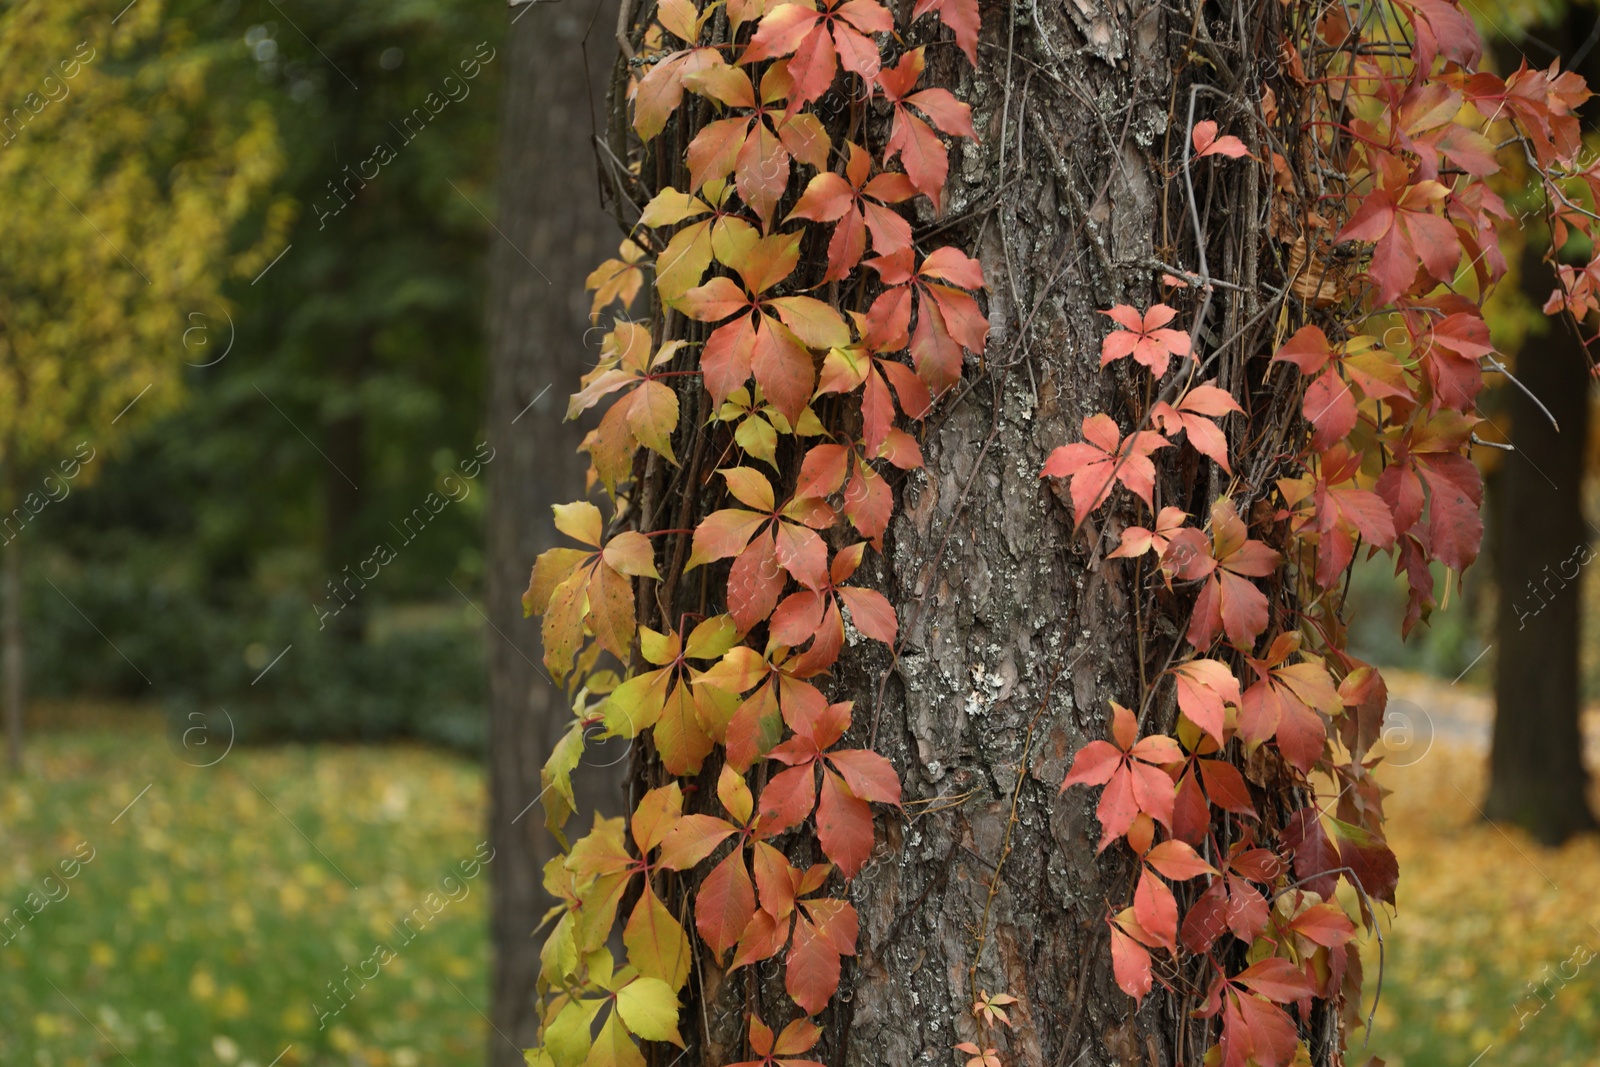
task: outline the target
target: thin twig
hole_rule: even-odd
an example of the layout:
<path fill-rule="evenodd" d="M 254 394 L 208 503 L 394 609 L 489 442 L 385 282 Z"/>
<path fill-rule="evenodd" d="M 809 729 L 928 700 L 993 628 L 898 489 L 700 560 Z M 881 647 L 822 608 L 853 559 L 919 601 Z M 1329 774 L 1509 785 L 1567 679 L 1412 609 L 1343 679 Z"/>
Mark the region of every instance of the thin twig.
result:
<path fill-rule="evenodd" d="M 1504 364 L 1491 353 L 1485 356 L 1492 369 L 1505 377 L 1529 398 L 1536 407 L 1543 413 L 1557 433 L 1561 432 L 1557 420 L 1540 399 L 1508 370 Z"/>

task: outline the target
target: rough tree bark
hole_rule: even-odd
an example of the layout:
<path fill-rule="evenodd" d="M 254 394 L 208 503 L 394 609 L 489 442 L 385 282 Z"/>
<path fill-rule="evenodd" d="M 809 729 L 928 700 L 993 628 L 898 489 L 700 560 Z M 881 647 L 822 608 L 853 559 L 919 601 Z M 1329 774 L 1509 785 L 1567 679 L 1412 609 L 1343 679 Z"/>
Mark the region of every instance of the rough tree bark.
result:
<path fill-rule="evenodd" d="M 1141 378 L 1100 369 L 1101 308 L 1155 302 L 1158 259 L 1194 267 L 1194 242 L 1181 176 L 1168 177 L 1161 160 L 1181 158 L 1197 47 L 1206 52 L 1203 77 L 1237 101 L 1257 101 L 1278 3 L 1227 5 L 1198 14 L 1149 1 L 986 4 L 976 73 L 947 41 L 929 48 L 929 84 L 948 86 L 972 106 L 981 144 L 957 143 L 943 218 L 923 212 L 916 235 L 960 244 L 984 265 L 991 332 L 985 361 L 969 357 L 962 384 L 936 407 L 921 438 L 927 466 L 897 486 L 898 508 L 883 545 L 857 576 L 886 592 L 898 611 L 904 642 L 896 659 L 854 634 L 824 693 L 857 709 L 844 748 L 871 744 L 901 772 L 905 815 L 881 821 L 875 857 L 849 889 L 861 919 L 859 954 L 847 967 L 814 1057 L 830 1065 L 949 1064 L 955 1042 L 973 1039 L 970 1010 L 978 990 L 1020 994 L 1006 1063 L 1030 1066 L 1198 1063 L 1208 1043 L 1185 1014 L 1199 1004 L 1156 991 L 1139 1011 L 1113 984 L 1104 918 L 1109 902 L 1128 898 L 1134 864 L 1112 851 L 1096 857 L 1095 798 L 1084 791 L 1057 796 L 1074 750 L 1104 734 L 1108 699 L 1137 706 L 1141 679 L 1161 672 L 1185 622 L 1170 597 L 1150 614 L 1151 573 L 1105 559 L 1119 531 L 1093 519 L 1075 537 L 1069 510 L 1038 478 L 1047 451 L 1079 436 L 1082 419 L 1095 411 L 1146 408 Z M 682 1017 L 689 1064 L 710 1066 L 743 1060 L 744 1013 L 791 1018 L 777 961 L 722 976 L 701 946 Z M 1212 271 L 1253 290 L 1266 248 L 1264 171 L 1252 167 L 1197 189 Z M 1232 338 L 1213 369 L 1225 389 L 1248 374 L 1259 410 L 1294 411 L 1291 375 L 1263 380 L 1273 325 L 1254 295 L 1218 290 L 1198 349 Z M 719 449 L 685 434 L 681 474 L 650 458 L 640 493 L 646 529 L 692 527 L 707 500 L 683 505 L 685 484 L 705 494 Z M 1157 499 L 1200 515 L 1227 486 L 1190 469 Z M 1282 449 L 1267 448 L 1238 470 L 1241 511 L 1267 493 Z M 647 184 L 684 186 L 669 161 L 694 131 L 670 130 L 643 169 Z M 676 588 L 675 611 L 703 611 L 704 580 L 694 575 Z M 685 395 L 685 425 L 704 424 L 707 399 Z M 1317 1018 L 1313 1054 L 1324 1063 L 1332 1019 Z M 659 1047 L 655 1067 L 678 1062 L 678 1049 Z M 1172 707 L 1153 702 L 1152 722 L 1172 722 Z M 707 766 L 698 792 L 711 795 L 717 767 Z M 1262 811 L 1289 801 L 1274 783 Z M 1288 605 L 1274 594 L 1275 626 Z M 643 784 L 660 784 L 642 759 Z"/>
<path fill-rule="evenodd" d="M 1489 480 L 1493 557 L 1499 595 L 1495 623 L 1496 703 L 1486 815 L 1517 824 L 1545 843 L 1556 844 L 1597 825 L 1588 803 L 1589 776 L 1583 763 L 1580 718 L 1583 705 L 1581 651 L 1583 604 L 1581 588 L 1593 528 L 1584 518 L 1582 487 L 1590 421 L 1589 357 L 1571 325 L 1554 318 L 1525 343 L 1515 374 L 1558 419 L 1559 433 L 1523 392 L 1508 384 L 1501 392 L 1517 453 L 1506 457 Z M 1533 30 L 1534 35 L 1580 61 L 1579 69 L 1592 84 L 1600 72 L 1600 57 L 1586 44 L 1597 27 L 1593 13 L 1572 9 L 1558 25 Z M 1541 257 L 1545 246 L 1537 243 L 1522 256 L 1521 290 L 1535 304 L 1542 303 L 1554 284 L 1554 273 Z M 1501 69 L 1513 69 L 1521 57 L 1503 47 Z"/>
<path fill-rule="evenodd" d="M 548 904 L 541 882 L 542 865 L 556 852 L 537 805 L 542 765 L 571 718 L 562 693 L 547 680 L 541 667 L 538 620 L 524 620 L 520 600 L 534 557 L 554 542 L 549 506 L 582 495 L 584 464 L 575 452 L 581 433 L 562 421 L 567 388 L 593 361 L 598 335 L 589 334 L 588 300 L 581 285 L 586 272 L 616 245 L 615 226 L 597 205 L 591 125 L 616 48 L 606 30 L 615 23 L 614 5 L 601 0 L 596 4 L 536 4 L 515 8 L 505 44 L 507 75 L 501 132 L 497 232 L 490 239 L 488 440 L 496 452 L 489 465 L 487 646 L 490 676 L 489 834 L 495 853 L 491 873 L 492 1000 L 488 1063 L 493 1067 L 522 1067 L 522 1049 L 534 1044 L 538 1020 L 532 1002 L 538 969 L 538 943 L 531 934 Z M 585 810 L 619 813 L 620 768 L 602 768 L 602 756 L 574 777 Z"/>

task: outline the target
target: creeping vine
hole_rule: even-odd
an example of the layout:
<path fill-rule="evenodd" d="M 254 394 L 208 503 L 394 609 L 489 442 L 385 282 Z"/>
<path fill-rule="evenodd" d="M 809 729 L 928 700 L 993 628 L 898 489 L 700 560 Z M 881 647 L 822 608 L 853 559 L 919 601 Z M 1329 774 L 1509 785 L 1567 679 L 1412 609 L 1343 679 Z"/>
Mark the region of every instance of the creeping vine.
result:
<path fill-rule="evenodd" d="M 680 996 L 692 976 L 781 962 L 793 1020 L 747 1019 L 745 1064 L 806 1066 L 859 929 L 845 886 L 873 857 L 875 813 L 902 803 L 896 769 L 872 748 L 838 748 L 858 710 L 817 688 L 858 636 L 896 652 L 901 622 L 891 602 L 856 575 L 884 545 L 899 476 L 924 464 L 915 427 L 962 389 L 965 354 L 983 357 L 988 331 L 980 263 L 911 220 L 941 210 L 952 140 L 977 139 L 968 105 L 929 81 L 925 52 L 902 33 L 947 34 L 976 68 L 980 27 L 977 0 L 918 0 L 905 24 L 875 0 L 661 0 L 639 19 L 623 4 L 617 106 L 633 135 L 599 143 L 628 239 L 589 279 L 595 315 L 652 287 L 648 322 L 617 317 L 567 416 L 606 406 L 582 446 L 612 514 L 585 500 L 555 508 L 555 526 L 575 543 L 538 557 L 523 606 L 541 617 L 547 669 L 571 693 L 575 719 L 543 771 L 547 824 L 566 849 L 544 871 L 553 898 L 541 960 L 541 1039 L 528 1062 L 553 1067 L 645 1063 L 637 1041 L 679 1044 Z M 1099 787 L 1100 850 L 1127 849 L 1136 863 L 1129 898 L 1106 913 L 1114 980 L 1137 1004 L 1159 983 L 1206 1020 L 1224 1067 L 1342 1061 L 1362 1014 L 1360 926 L 1376 932 L 1376 902 L 1394 905 L 1399 869 L 1382 836 L 1384 792 L 1372 775 L 1387 696 L 1381 676 L 1346 651 L 1344 592 L 1358 553 L 1389 555 L 1408 582 L 1406 634 L 1436 607 L 1432 563 L 1461 575 L 1479 552 L 1481 480 L 1471 459 L 1483 373 L 1511 374 L 1494 353 L 1482 308 L 1505 269 L 1497 229 L 1512 222 L 1495 182 L 1524 178 L 1539 191 L 1557 255 L 1573 235 L 1594 235 L 1600 163 L 1582 159 L 1575 108 L 1590 95 L 1575 74 L 1522 68 L 1505 78 L 1481 69 L 1482 42 L 1455 0 L 1238 0 L 1239 25 L 1260 28 L 1261 65 L 1242 97 L 1207 83 L 1198 68 L 1224 64 L 1196 0 L 1181 93 L 1175 81 L 1158 257 L 1147 260 L 1150 300 L 1108 307 L 1099 363 L 1133 384 L 1044 462 L 1081 535 L 1132 574 L 1136 622 L 1160 611 L 1188 620 L 1162 658 L 1138 632 L 1140 689 L 1109 705 L 1108 736 L 1079 748 L 1062 787 Z M 593 730 L 639 741 L 661 784 L 569 844 L 573 773 Z M 1583 267 L 1561 262 L 1549 312 L 1600 313 L 1600 257 Z M 972 1017 L 984 1034 L 1006 1027 L 1023 991 L 982 990 L 973 964 Z M 1208 250 L 1208 220 L 1236 209 L 1248 234 Z M 989 1043 L 961 1042 L 973 1067 L 1003 1062 Z M 690 496 L 722 503 L 696 523 Z M 1024 92 L 1016 125 L 1039 116 Z"/>

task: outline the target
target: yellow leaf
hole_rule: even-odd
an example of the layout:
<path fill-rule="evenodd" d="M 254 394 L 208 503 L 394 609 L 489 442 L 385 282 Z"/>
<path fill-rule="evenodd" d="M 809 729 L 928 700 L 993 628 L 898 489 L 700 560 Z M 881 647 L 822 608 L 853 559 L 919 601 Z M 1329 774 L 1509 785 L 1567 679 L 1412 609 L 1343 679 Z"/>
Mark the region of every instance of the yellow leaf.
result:
<path fill-rule="evenodd" d="M 555 524 L 558 530 L 580 542 L 596 548 L 600 547 L 603 528 L 603 521 L 599 508 L 585 500 L 571 503 L 552 506 Z"/>
<path fill-rule="evenodd" d="M 576 801 L 571 782 L 571 774 L 580 763 L 585 747 L 584 729 L 581 722 L 575 721 L 555 747 L 541 771 L 541 783 L 543 790 L 543 803 L 546 813 L 546 825 L 564 846 L 567 842 L 562 830 L 568 817 L 576 810 Z"/>
<path fill-rule="evenodd" d="M 644 729 L 656 724 L 661 715 L 672 671 L 666 668 L 640 674 L 622 683 L 606 700 L 602 712 L 610 736 L 634 738 Z"/>
<path fill-rule="evenodd" d="M 617 992 L 615 1009 L 630 1032 L 646 1040 L 670 1042 L 682 1048 L 684 1043 L 677 1029 L 679 1006 L 675 992 L 670 985 L 658 978 L 639 977 Z"/>
<path fill-rule="evenodd" d="M 601 1030 L 583 1067 L 645 1067 L 646 1062 L 619 1018 L 617 1010 L 613 1010 Z"/>
<path fill-rule="evenodd" d="M 560 547 L 550 549 L 538 556 L 533 567 L 528 588 L 521 599 L 525 617 L 545 612 L 555 588 L 567 579 L 575 568 L 592 554 L 582 550 Z"/>
<path fill-rule="evenodd" d="M 682 988 L 687 979 L 690 963 L 690 945 L 683 927 L 647 883 L 643 895 L 633 911 L 624 929 L 623 940 L 628 950 L 628 961 L 647 977 L 660 979 L 675 991 Z"/>
<path fill-rule="evenodd" d="M 608 567 L 624 575 L 660 579 L 655 566 L 653 551 L 649 539 L 643 534 L 633 531 L 627 531 L 618 534 L 607 543 L 602 553 L 602 557 Z"/>
<path fill-rule="evenodd" d="M 546 608 L 542 628 L 542 636 L 545 649 L 544 662 L 558 684 L 571 669 L 575 655 L 582 640 L 583 609 L 588 576 L 585 570 L 577 570 L 556 588 Z"/>
<path fill-rule="evenodd" d="M 632 836 L 642 854 L 646 854 L 656 847 L 682 816 L 683 796 L 679 783 L 673 782 L 649 791 L 640 800 L 633 813 L 630 827 Z"/>
<path fill-rule="evenodd" d="M 545 1028 L 543 1048 L 558 1067 L 577 1067 L 588 1056 L 592 1042 L 591 1035 L 593 1022 L 604 1003 L 603 999 L 585 1000 L 577 999 L 567 1001 Z"/>
<path fill-rule="evenodd" d="M 644 381 L 628 400 L 628 419 L 630 428 L 639 442 L 677 465 L 671 446 L 671 435 L 677 427 L 679 418 L 679 402 L 676 393 L 661 380 Z"/>

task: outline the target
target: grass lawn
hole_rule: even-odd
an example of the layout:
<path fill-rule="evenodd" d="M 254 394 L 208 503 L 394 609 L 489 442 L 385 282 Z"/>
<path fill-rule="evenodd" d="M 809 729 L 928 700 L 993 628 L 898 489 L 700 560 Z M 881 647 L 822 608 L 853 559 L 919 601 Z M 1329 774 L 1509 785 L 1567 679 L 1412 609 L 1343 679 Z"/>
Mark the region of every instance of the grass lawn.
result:
<path fill-rule="evenodd" d="M 484 1034 L 487 869 L 468 861 L 481 860 L 483 784 L 479 767 L 454 756 L 412 746 L 236 748 L 213 767 L 193 767 L 173 753 L 153 715 L 73 712 L 73 727 L 30 737 L 27 777 L 0 783 L 0 923 L 0 1033 L 0 1065 L 66 1066 L 133 1063 L 136 1067 L 354 1065 L 413 1067 L 481 1062 Z"/>

